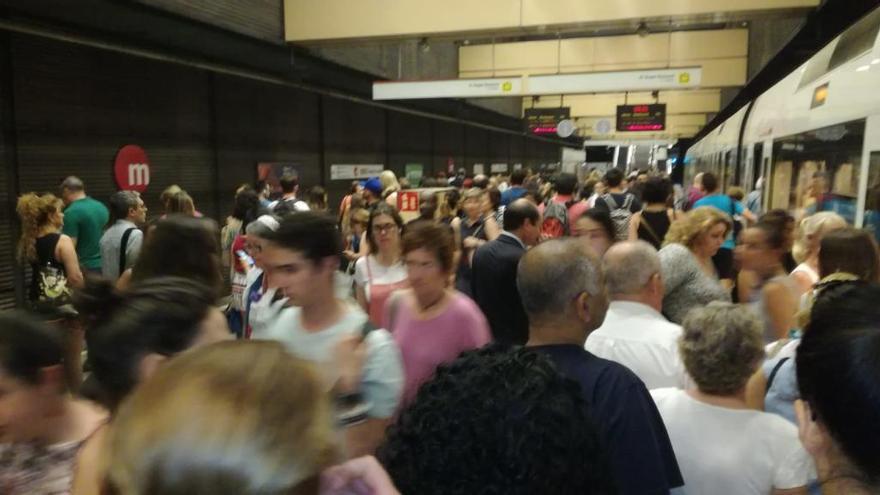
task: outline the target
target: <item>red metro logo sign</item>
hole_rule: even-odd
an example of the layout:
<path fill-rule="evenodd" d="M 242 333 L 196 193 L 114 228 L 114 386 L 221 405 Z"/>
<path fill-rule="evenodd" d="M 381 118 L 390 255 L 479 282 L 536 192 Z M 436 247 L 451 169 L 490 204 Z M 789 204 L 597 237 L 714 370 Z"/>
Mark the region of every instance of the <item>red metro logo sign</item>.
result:
<path fill-rule="evenodd" d="M 130 144 L 122 147 L 117 153 L 114 166 L 114 171 L 116 183 L 120 190 L 124 190 L 135 191 L 141 193 L 145 191 L 150 183 L 150 163 L 145 151 L 140 146 Z"/>

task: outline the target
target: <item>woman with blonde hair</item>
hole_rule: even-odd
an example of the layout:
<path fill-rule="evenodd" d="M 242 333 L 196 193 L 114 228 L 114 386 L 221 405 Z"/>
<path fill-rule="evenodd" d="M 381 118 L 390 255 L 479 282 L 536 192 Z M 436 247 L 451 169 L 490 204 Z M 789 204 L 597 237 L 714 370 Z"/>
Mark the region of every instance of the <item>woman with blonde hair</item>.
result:
<path fill-rule="evenodd" d="M 799 264 L 791 273 L 801 294 L 808 292 L 820 280 L 819 269 L 819 254 L 822 238 L 829 232 L 847 227 L 846 220 L 838 214 L 831 212 L 819 212 L 805 218 L 800 222 L 793 250 L 793 256 Z"/>
<path fill-rule="evenodd" d="M 64 217 L 62 200 L 51 194 L 39 196 L 34 193 L 26 193 L 19 198 L 17 204 L 17 212 L 21 221 L 22 231 L 18 246 L 18 260 L 22 263 L 30 263 L 32 270 L 32 277 L 29 293 L 29 300 L 36 305 L 62 306 L 70 302 L 70 287 L 77 288 L 83 287 L 83 278 L 74 244 L 70 237 L 61 233 Z"/>
<path fill-rule="evenodd" d="M 320 474 L 338 458 L 331 411 L 320 375 L 309 363 L 293 356 L 280 344 L 266 340 L 222 343 L 181 355 L 161 368 L 120 407 L 106 443 L 107 474 L 105 484 L 108 491 L 118 495 L 167 495 L 181 493 L 206 494 L 315 495 L 319 494 Z"/>
<path fill-rule="evenodd" d="M 398 193 L 401 189 L 401 187 L 396 176 L 392 170 L 385 170 L 380 174 L 379 178 L 382 188 L 382 198 L 390 205 L 397 208 L 397 201 Z"/>
<path fill-rule="evenodd" d="M 712 258 L 721 247 L 732 227 L 730 217 L 714 207 L 700 207 L 691 211 L 682 218 L 671 225 L 664 241 L 664 246 L 659 252 L 665 291 L 663 302 L 663 313 L 672 321 L 680 324 L 691 309 L 703 306 L 713 301 L 730 301 L 729 288 L 724 287 L 719 280 Z"/>
<path fill-rule="evenodd" d="M 172 194 L 169 198 L 166 204 L 166 211 L 168 215 L 175 214 L 181 214 L 194 217 L 196 216 L 194 204 L 193 200 L 187 192 L 183 191 L 179 191 L 179 192 Z"/>

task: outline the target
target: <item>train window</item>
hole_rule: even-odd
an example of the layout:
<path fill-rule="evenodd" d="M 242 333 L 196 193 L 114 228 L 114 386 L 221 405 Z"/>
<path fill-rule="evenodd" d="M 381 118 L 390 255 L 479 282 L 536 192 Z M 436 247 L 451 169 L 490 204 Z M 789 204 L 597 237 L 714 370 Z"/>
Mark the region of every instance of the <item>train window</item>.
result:
<path fill-rule="evenodd" d="M 813 56 L 808 62 L 799 84 L 798 90 L 814 82 L 827 73 L 830 61 L 836 44 L 833 42 L 826 46 Z"/>
<path fill-rule="evenodd" d="M 774 142 L 769 195 L 769 207 L 787 209 L 802 217 L 818 211 L 835 211 L 854 224 L 865 126 L 865 120 L 860 120 L 827 127 L 783 138 Z"/>
<path fill-rule="evenodd" d="M 880 31 L 880 9 L 876 9 L 844 32 L 836 46 L 831 57 L 828 70 L 832 70 L 857 57 L 871 50 Z"/>
<path fill-rule="evenodd" d="M 870 155 L 866 201 L 864 216 L 864 227 L 873 233 L 876 239 L 880 242 L 880 152 L 874 151 Z"/>

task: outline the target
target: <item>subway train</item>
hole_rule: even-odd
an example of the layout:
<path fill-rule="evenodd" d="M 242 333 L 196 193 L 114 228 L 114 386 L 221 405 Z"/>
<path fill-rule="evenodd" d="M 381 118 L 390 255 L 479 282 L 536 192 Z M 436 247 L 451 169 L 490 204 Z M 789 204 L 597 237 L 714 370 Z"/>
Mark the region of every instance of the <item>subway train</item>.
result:
<path fill-rule="evenodd" d="M 685 178 L 688 185 L 698 172 L 714 172 L 725 189 L 736 184 L 747 191 L 753 190 L 762 177 L 763 210 L 778 208 L 791 210 L 798 218 L 816 211 L 836 211 L 854 225 L 871 229 L 880 240 L 880 40 L 880 7 L 850 27 L 801 66 L 692 145 L 685 157 Z"/>

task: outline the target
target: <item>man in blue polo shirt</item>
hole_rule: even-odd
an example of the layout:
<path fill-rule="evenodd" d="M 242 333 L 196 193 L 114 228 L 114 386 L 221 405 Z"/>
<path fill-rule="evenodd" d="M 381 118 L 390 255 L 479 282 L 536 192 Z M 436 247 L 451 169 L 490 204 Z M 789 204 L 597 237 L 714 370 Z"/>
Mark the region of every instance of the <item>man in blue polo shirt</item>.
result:
<path fill-rule="evenodd" d="M 694 203 L 694 208 L 707 206 L 715 208 L 730 216 L 732 222 L 737 221 L 735 217 L 740 216 L 749 221 L 756 221 L 756 217 L 739 202 L 735 201 L 720 191 L 717 177 L 709 171 L 702 175 L 702 188 L 705 196 Z M 736 245 L 735 233 L 732 229 L 724 243 L 712 259 L 720 280 L 728 280 L 731 287 L 735 277 L 734 270 L 734 258 L 733 251 Z"/>

